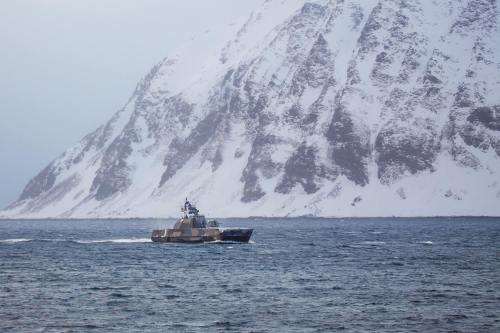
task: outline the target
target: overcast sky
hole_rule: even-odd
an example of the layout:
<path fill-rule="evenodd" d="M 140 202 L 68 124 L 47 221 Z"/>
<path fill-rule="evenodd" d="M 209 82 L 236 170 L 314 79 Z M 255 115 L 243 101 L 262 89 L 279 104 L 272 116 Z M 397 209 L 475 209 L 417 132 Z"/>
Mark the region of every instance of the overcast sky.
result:
<path fill-rule="evenodd" d="M 0 0 L 0 208 L 16 199 L 29 179 L 67 148 L 79 141 L 82 137 L 109 119 L 114 112 L 125 104 L 139 79 L 147 73 L 152 66 L 166 56 L 172 49 L 214 25 L 227 24 L 248 14 L 261 0 L 41 0 Z"/>

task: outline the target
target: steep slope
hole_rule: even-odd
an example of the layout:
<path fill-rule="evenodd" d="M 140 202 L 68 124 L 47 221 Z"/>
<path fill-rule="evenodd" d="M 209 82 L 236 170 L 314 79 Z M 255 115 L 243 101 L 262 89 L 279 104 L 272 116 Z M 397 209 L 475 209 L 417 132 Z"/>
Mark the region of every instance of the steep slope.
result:
<path fill-rule="evenodd" d="M 498 5 L 495 0 L 430 1 L 418 0 L 366 0 L 341 1 L 267 0 L 240 26 L 225 26 L 204 35 L 155 66 L 141 82 L 127 104 L 112 119 L 54 161 L 29 183 L 18 200 L 0 214 L 12 217 L 95 217 L 176 216 L 179 204 L 187 196 L 216 216 L 286 215 L 349 216 L 500 215 L 500 41 Z"/>

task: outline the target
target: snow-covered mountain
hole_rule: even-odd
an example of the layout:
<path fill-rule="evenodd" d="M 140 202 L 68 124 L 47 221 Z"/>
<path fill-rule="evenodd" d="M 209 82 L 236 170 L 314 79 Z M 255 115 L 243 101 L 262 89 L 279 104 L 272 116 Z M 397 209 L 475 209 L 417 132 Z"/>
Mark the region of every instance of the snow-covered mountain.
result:
<path fill-rule="evenodd" d="M 131 217 L 176 216 L 186 196 L 213 216 L 347 216 L 500 215 L 500 51 L 499 8 L 496 0 L 350 0 L 341 1 L 267 0 L 244 21 L 207 32 L 155 66 L 138 85 L 130 100 L 114 117 L 51 163 L 28 183 L 19 199 L 0 214 L 6 217 Z"/>

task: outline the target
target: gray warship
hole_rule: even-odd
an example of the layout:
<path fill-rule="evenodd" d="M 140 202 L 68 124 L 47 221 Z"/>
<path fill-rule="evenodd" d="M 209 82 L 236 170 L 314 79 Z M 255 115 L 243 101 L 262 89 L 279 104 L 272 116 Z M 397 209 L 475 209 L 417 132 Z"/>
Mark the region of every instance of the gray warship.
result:
<path fill-rule="evenodd" d="M 248 243 L 254 229 L 242 228 L 221 228 L 216 220 L 207 220 L 204 215 L 200 215 L 198 209 L 186 199 L 185 203 L 181 210 L 184 215 L 177 221 L 172 229 L 154 229 L 150 238 L 153 242 L 164 243 L 193 243 L 216 242 L 239 242 Z"/>

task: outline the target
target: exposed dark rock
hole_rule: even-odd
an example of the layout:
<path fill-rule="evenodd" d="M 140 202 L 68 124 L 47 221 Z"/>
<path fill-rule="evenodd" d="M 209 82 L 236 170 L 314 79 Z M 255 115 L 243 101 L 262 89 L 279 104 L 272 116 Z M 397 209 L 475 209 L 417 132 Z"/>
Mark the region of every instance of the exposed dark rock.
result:
<path fill-rule="evenodd" d="M 165 99 L 162 103 L 152 110 L 144 113 L 144 117 L 146 120 L 149 132 L 149 135 L 153 136 L 156 140 L 160 140 L 169 135 L 174 130 L 188 126 L 193 113 L 194 105 L 187 102 L 181 95 L 177 95 Z"/>
<path fill-rule="evenodd" d="M 198 124 L 184 141 L 174 140 L 170 145 L 168 154 L 165 159 L 164 164 L 167 167 L 163 174 L 159 185 L 160 187 L 174 175 L 181 168 L 187 163 L 189 159 L 197 153 L 201 147 L 205 145 L 215 133 L 217 129 L 223 122 L 223 113 L 210 113 L 201 121 Z"/>
<path fill-rule="evenodd" d="M 312 16 L 318 16 L 322 14 L 323 14 L 325 7 L 319 4 L 312 2 L 307 2 L 302 6 L 301 11 L 301 16 L 305 15 Z"/>
<path fill-rule="evenodd" d="M 496 61 L 494 57 L 491 57 L 491 51 L 487 44 L 483 42 L 481 38 L 479 38 L 474 44 L 473 49 L 474 57 L 477 63 L 481 63 L 486 65 L 490 65 L 494 63 Z M 467 73 L 467 77 L 476 77 L 476 73 L 469 69 L 468 69 Z"/>
<path fill-rule="evenodd" d="M 484 151 L 488 150 L 491 144 L 489 135 L 484 131 L 476 126 L 469 123 L 462 127 L 460 131 L 460 135 L 466 144 L 474 147 L 479 148 Z"/>
<path fill-rule="evenodd" d="M 435 124 L 428 120 L 426 121 L 417 121 L 412 124 L 402 124 L 394 121 L 387 123 L 379 133 L 375 141 L 376 159 L 378 167 L 378 176 L 382 183 L 389 184 L 398 179 L 406 172 L 413 174 L 425 170 L 433 170 L 433 163 L 440 150 L 440 138 L 436 130 Z"/>
<path fill-rule="evenodd" d="M 244 151 L 240 149 L 237 149 L 234 154 L 234 157 L 238 159 L 239 158 L 240 158 L 244 155 Z"/>
<path fill-rule="evenodd" d="M 303 118 L 302 123 L 305 126 L 316 124 L 318 120 L 319 116 L 317 111 L 315 110 L 317 109 L 313 109 L 312 111 Z"/>
<path fill-rule="evenodd" d="M 298 184 L 301 184 L 305 192 L 309 194 L 315 193 L 319 188 L 315 182 L 315 178 L 317 170 L 315 153 L 316 154 L 314 147 L 309 147 L 303 144 L 298 149 L 288 160 L 285 164 L 284 169 L 284 175 L 282 179 L 275 189 L 275 192 L 287 194 Z"/>
<path fill-rule="evenodd" d="M 353 30 L 357 29 L 360 25 L 362 22 L 364 18 L 364 14 L 362 9 L 359 5 L 353 4 L 355 5 L 350 5 L 353 7 L 353 11 L 351 15 L 351 19 L 353 24 L 352 29 Z"/>
<path fill-rule="evenodd" d="M 63 199 L 73 188 L 77 186 L 80 181 L 80 177 L 75 174 L 65 179 L 45 192 L 40 196 L 38 200 L 30 202 L 24 209 L 24 212 L 36 212 L 42 209 L 47 205 L 51 203 L 57 202 Z"/>
<path fill-rule="evenodd" d="M 290 123 L 298 123 L 300 122 L 303 111 L 300 105 L 301 104 L 293 104 L 287 111 L 285 114 L 285 119 Z"/>
<path fill-rule="evenodd" d="M 258 200 L 266 194 L 261 188 L 259 184 L 259 179 L 257 175 L 257 170 L 261 171 L 261 172 L 264 177 L 271 178 L 281 171 L 282 166 L 272 161 L 271 150 L 273 146 L 278 143 L 278 141 L 275 136 L 269 135 L 258 135 L 253 143 L 248 162 L 242 174 L 241 180 L 244 184 L 243 195 L 241 199 L 242 202 L 249 202 Z"/>
<path fill-rule="evenodd" d="M 358 185 L 365 186 L 368 182 L 368 174 L 367 165 L 370 158 L 371 152 L 369 141 L 370 135 L 370 130 L 358 120 L 356 120 L 341 107 L 338 107 L 335 112 L 333 118 L 326 136 L 333 148 L 332 158 L 335 164 L 340 167 L 340 172 L 346 176 L 350 180 Z"/>
<path fill-rule="evenodd" d="M 352 86 L 353 85 L 359 84 L 361 81 L 360 74 L 358 70 L 357 69 L 357 64 L 355 60 L 351 60 L 347 71 L 347 83 Z"/>
<path fill-rule="evenodd" d="M 246 203 L 259 200 L 261 198 L 266 194 L 262 189 L 258 183 L 258 178 L 256 174 L 251 172 L 244 172 L 242 176 L 242 180 L 244 180 L 244 190 L 243 195 L 241 199 L 242 202 Z"/>
<path fill-rule="evenodd" d="M 56 177 L 58 172 L 54 164 L 52 162 L 36 176 L 28 182 L 22 193 L 19 198 L 20 201 L 27 199 L 35 198 L 45 192 L 51 189 L 55 183 Z"/>
<path fill-rule="evenodd" d="M 328 5 L 323 5 L 312 2 L 306 2 L 303 6 L 300 12 L 291 18 L 287 25 L 286 29 L 282 29 L 280 37 L 284 37 L 287 39 L 286 52 L 288 60 L 294 63 L 300 62 L 303 58 L 304 44 L 303 46 L 304 39 L 304 35 L 314 37 L 318 32 L 316 24 L 325 20 L 328 19 L 327 14 Z"/>
<path fill-rule="evenodd" d="M 440 84 L 443 82 L 437 78 L 437 77 L 433 75 L 429 72 L 428 72 L 424 75 L 423 82 L 425 83 Z"/>
<path fill-rule="evenodd" d="M 162 64 L 161 63 L 154 66 L 153 66 L 149 73 L 138 83 L 134 92 L 130 100 L 134 97 L 137 97 L 136 102 L 137 100 L 140 104 L 144 99 L 151 85 L 151 84 L 157 75 L 160 69 Z M 165 58 L 164 63 L 168 63 L 170 61 L 166 59 Z"/>
<path fill-rule="evenodd" d="M 487 107 L 479 107 L 474 109 L 471 113 L 467 120 L 472 123 L 479 123 L 491 130 L 500 131 L 500 104 L 495 106 Z"/>
<path fill-rule="evenodd" d="M 361 32 L 360 36 L 358 40 L 358 45 L 360 45 L 360 53 L 367 53 L 375 48 L 379 43 L 379 39 L 375 36 L 375 32 L 382 28 L 382 25 L 379 21 L 383 18 L 379 17 L 382 10 L 383 3 L 381 0 L 377 5 L 372 11 L 366 23 Z"/>
<path fill-rule="evenodd" d="M 375 64 L 370 75 L 372 79 L 380 83 L 386 84 L 390 82 L 392 79 L 390 75 L 386 73 L 387 70 L 394 60 L 393 60 L 392 56 L 389 55 L 384 51 L 376 55 Z"/>
<path fill-rule="evenodd" d="M 470 69 L 466 71 L 466 77 L 469 78 L 475 78 L 477 75 L 477 73 L 472 70 L 470 70 Z"/>
<path fill-rule="evenodd" d="M 336 198 L 337 197 L 340 195 L 343 187 L 341 183 L 337 183 L 331 191 L 329 192 L 328 197 Z"/>
<path fill-rule="evenodd" d="M 401 188 L 398 188 L 396 192 L 401 199 L 406 200 L 407 197 L 404 188 L 400 187 Z"/>
<path fill-rule="evenodd" d="M 70 165 L 76 164 L 82 161 L 86 154 L 92 149 L 98 150 L 104 147 L 104 145 L 109 138 L 113 130 L 112 125 L 112 120 L 104 126 L 99 127 L 96 131 L 86 136 L 82 139 L 83 145 L 83 149 L 72 159 L 70 164 L 66 166 L 70 168 Z"/>
<path fill-rule="evenodd" d="M 250 118 L 253 119 L 259 118 L 263 123 L 267 123 L 264 120 L 263 114 L 262 114 L 268 104 L 268 98 L 266 95 L 262 94 L 256 99 L 251 99 L 248 108 L 248 112 L 247 112 Z"/>
<path fill-rule="evenodd" d="M 451 190 L 447 190 L 444 194 L 445 197 L 448 198 L 456 200 L 462 200 L 462 197 L 459 195 L 455 193 Z"/>
<path fill-rule="evenodd" d="M 398 77 L 398 81 L 403 83 L 407 83 L 411 75 L 416 72 L 420 65 L 420 60 L 422 57 L 422 51 L 419 52 L 416 47 L 409 46 L 405 53 L 404 59 L 401 64 L 401 69 Z"/>
<path fill-rule="evenodd" d="M 110 145 L 106 150 L 100 166 L 93 181 L 91 188 L 91 192 L 95 192 L 95 198 L 98 200 L 103 200 L 112 196 L 117 193 L 125 190 L 130 186 L 131 182 L 129 178 L 129 166 L 127 163 L 127 159 L 132 152 L 132 143 L 140 142 L 140 138 L 136 131 L 134 118 L 131 119 L 123 131 Z"/>
<path fill-rule="evenodd" d="M 328 44 L 321 33 L 313 46 L 304 65 L 296 73 L 292 81 L 291 94 L 295 96 L 301 96 L 306 88 L 307 87 L 318 88 L 328 83 L 333 86 L 334 82 L 332 75 L 334 68 L 333 63 L 334 65 L 333 57 L 328 47 Z"/>
<path fill-rule="evenodd" d="M 500 131 L 500 106 L 496 105 L 497 106 L 479 107 L 472 110 L 467 118 L 467 122 L 458 128 L 458 132 L 460 136 L 467 145 L 486 151 L 492 148 L 500 157 L 500 139 L 494 134 L 496 131 Z M 492 133 L 488 131 L 495 131 Z"/>
<path fill-rule="evenodd" d="M 399 105 L 398 114 L 406 113 L 406 119 L 411 120 L 417 109 L 422 109 L 430 111 L 436 114 L 440 113 L 445 108 L 449 108 L 447 92 L 443 92 L 443 86 L 447 78 L 444 74 L 444 64 L 449 61 L 449 57 L 434 48 L 431 56 L 427 61 L 423 73 L 419 75 L 418 83 L 414 87 L 414 88 L 408 95 L 404 105 Z M 422 52 L 418 55 L 422 58 Z"/>
<path fill-rule="evenodd" d="M 460 84 L 455 95 L 455 103 L 454 101 L 455 106 L 462 108 L 465 108 L 473 106 L 473 102 L 472 102 L 470 90 L 467 88 L 465 84 Z"/>
<path fill-rule="evenodd" d="M 358 203 L 362 201 L 362 197 L 360 196 L 358 196 L 354 198 L 351 204 L 351 206 L 355 207 Z"/>
<path fill-rule="evenodd" d="M 388 98 L 385 101 L 385 106 L 392 109 L 398 109 L 402 107 L 401 102 L 405 100 L 407 98 L 408 94 L 408 93 L 398 88 L 394 88 L 389 94 Z"/>
<path fill-rule="evenodd" d="M 465 147 L 461 146 L 456 146 L 455 144 L 452 151 L 452 155 L 455 161 L 461 166 L 471 168 L 476 170 L 481 168 L 482 167 L 480 161 L 475 155 L 468 151 Z"/>
<path fill-rule="evenodd" d="M 497 0 L 469 0 L 467 6 L 465 7 L 457 20 L 451 28 L 451 33 L 458 33 L 465 35 L 473 29 L 479 29 L 485 32 L 489 32 L 496 26 L 497 6 Z"/>

